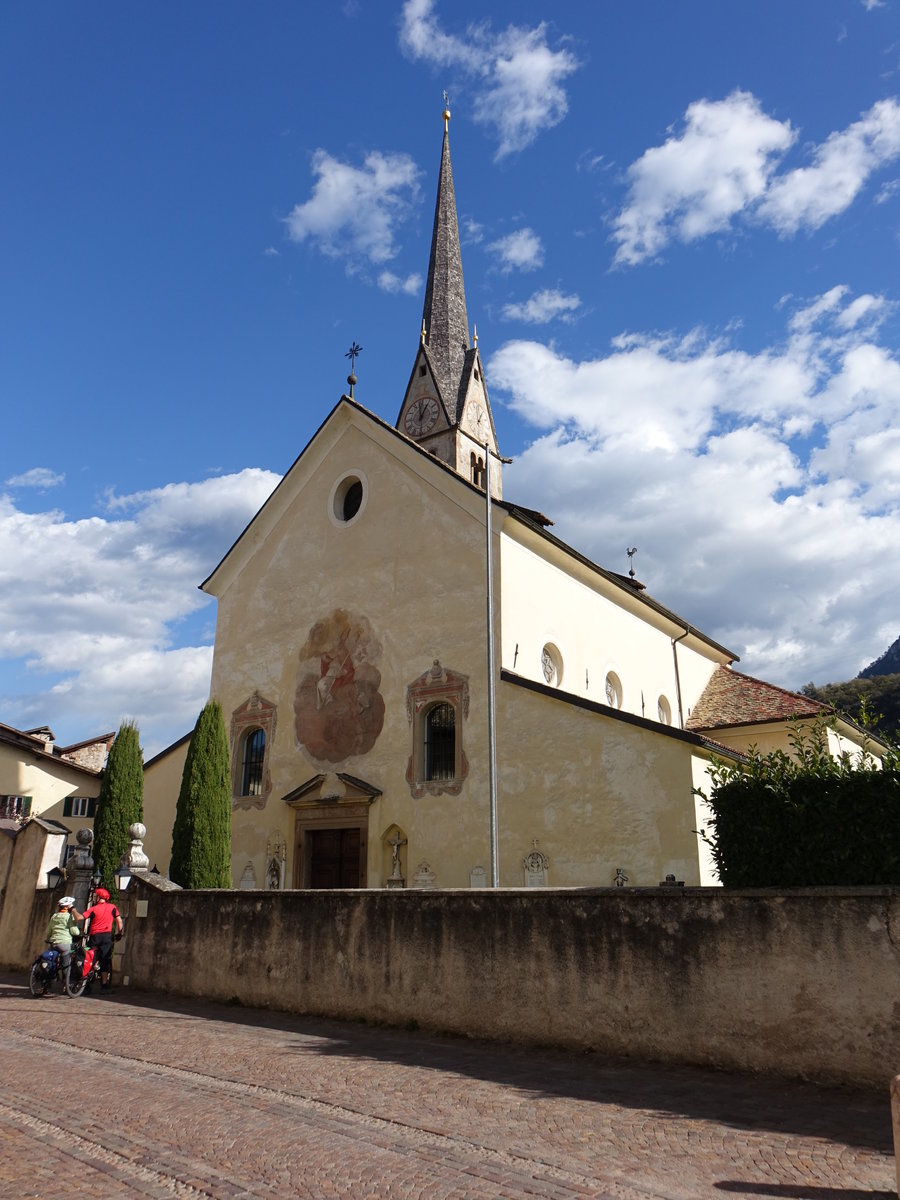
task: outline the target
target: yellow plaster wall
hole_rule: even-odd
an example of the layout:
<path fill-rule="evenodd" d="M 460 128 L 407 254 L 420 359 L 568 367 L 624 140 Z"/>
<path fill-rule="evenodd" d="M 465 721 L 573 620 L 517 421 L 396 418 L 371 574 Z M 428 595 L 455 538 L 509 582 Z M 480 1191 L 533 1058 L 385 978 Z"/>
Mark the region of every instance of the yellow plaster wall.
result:
<path fill-rule="evenodd" d="M 498 693 L 499 794 L 498 811 L 501 885 L 512 886 L 524 884 L 522 861 L 537 837 L 539 849 L 550 857 L 548 880 L 553 886 L 612 886 L 617 866 L 623 868 L 631 886 L 656 886 L 669 872 L 689 884 L 701 883 L 692 790 L 692 750 L 688 742 L 583 709 L 504 681 Z"/>
<path fill-rule="evenodd" d="M 161 875 L 167 876 L 172 848 L 172 832 L 185 761 L 190 742 L 188 738 L 160 755 L 144 769 L 144 823 L 147 833 L 143 848 L 149 860 L 151 868 L 155 866 Z"/>

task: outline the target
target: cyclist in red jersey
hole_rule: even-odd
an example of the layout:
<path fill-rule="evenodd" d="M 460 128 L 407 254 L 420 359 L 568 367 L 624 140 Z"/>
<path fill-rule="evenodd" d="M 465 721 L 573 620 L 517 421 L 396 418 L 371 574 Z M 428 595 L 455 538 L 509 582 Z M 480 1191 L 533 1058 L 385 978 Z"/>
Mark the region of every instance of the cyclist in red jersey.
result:
<path fill-rule="evenodd" d="M 97 888 L 95 892 L 95 903 L 82 914 L 73 911 L 76 920 L 85 920 L 85 929 L 89 934 L 89 945 L 97 950 L 100 961 L 101 977 L 101 987 L 108 990 L 111 985 L 111 962 L 114 931 L 120 935 L 123 931 L 123 922 L 116 906 L 110 902 L 109 892 L 103 888 Z"/>

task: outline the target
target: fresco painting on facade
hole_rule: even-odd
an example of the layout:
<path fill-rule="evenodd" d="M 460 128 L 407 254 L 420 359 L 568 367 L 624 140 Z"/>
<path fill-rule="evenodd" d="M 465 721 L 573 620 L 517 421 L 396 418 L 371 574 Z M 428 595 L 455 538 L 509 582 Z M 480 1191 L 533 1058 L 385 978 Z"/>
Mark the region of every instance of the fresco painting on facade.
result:
<path fill-rule="evenodd" d="M 383 698 L 380 693 L 381 674 L 376 665 L 381 660 L 382 648 L 366 618 L 337 608 L 330 615 L 313 625 L 300 652 L 300 664 L 294 704 L 296 737 L 299 744 L 314 761 L 337 763 L 366 753 L 372 749 L 383 727 L 385 710 Z"/>

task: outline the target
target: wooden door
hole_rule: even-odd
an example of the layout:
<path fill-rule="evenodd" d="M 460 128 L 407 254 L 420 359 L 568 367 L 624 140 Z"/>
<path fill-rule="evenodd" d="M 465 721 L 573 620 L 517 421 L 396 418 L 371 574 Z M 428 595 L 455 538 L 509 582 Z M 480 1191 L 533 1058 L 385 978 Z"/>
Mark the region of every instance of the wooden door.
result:
<path fill-rule="evenodd" d="M 309 830 L 306 835 L 309 840 L 309 887 L 313 889 L 338 888 L 360 888 L 360 838 L 361 832 L 359 828 L 339 828 L 337 829 Z"/>

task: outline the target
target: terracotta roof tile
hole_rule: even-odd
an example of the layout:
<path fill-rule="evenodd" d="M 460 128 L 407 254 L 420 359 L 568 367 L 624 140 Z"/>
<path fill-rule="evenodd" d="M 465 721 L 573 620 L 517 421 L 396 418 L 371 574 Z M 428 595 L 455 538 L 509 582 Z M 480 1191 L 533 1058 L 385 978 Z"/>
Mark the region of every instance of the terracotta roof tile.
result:
<path fill-rule="evenodd" d="M 784 720 L 799 717 L 813 717 L 834 712 L 831 707 L 804 695 L 781 688 L 720 665 L 713 673 L 684 727 L 696 731 Z"/>

